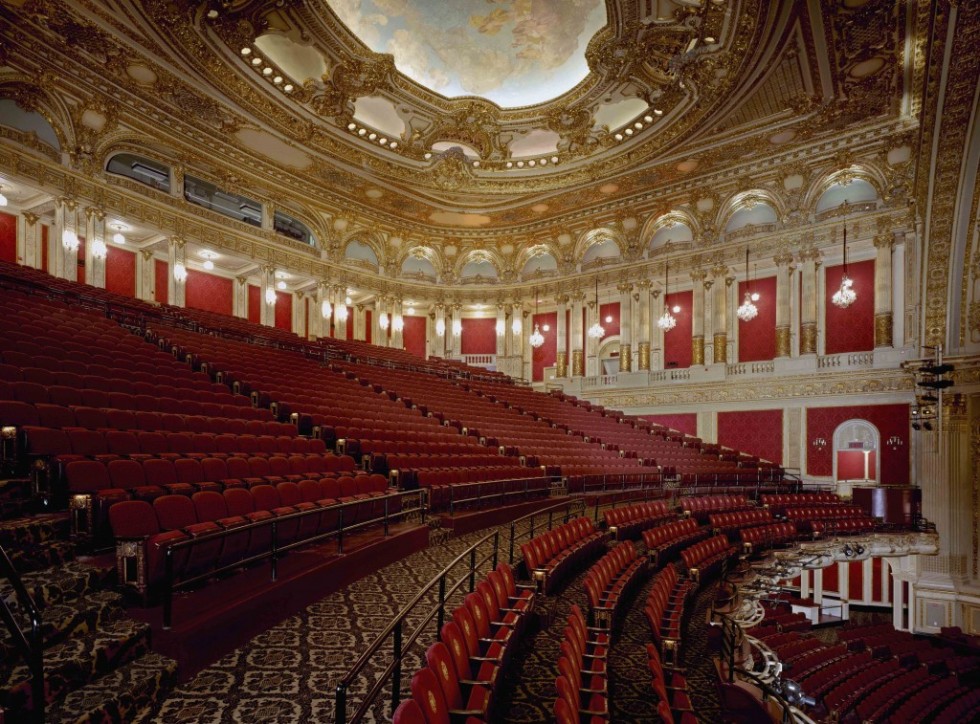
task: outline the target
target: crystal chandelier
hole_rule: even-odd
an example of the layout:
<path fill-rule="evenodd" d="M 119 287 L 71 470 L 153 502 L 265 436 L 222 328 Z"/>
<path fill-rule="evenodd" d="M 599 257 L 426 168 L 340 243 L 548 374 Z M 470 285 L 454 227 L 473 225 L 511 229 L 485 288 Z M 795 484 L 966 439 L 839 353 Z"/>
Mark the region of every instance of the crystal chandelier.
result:
<path fill-rule="evenodd" d="M 392 321 L 392 327 L 393 331 L 398 332 L 402 332 L 404 329 L 404 320 L 403 315 L 399 314 L 395 314 Z"/>
<path fill-rule="evenodd" d="M 541 347 L 544 343 L 544 337 L 539 329 L 539 325 L 535 323 L 533 331 L 529 338 L 529 342 L 532 347 L 536 349 Z M 538 307 L 538 296 L 536 290 L 535 303 L 535 315 L 537 315 Z"/>
<path fill-rule="evenodd" d="M 174 266 L 173 273 L 174 278 L 178 283 L 182 283 L 186 282 L 188 275 L 187 269 L 183 262 L 177 261 Z M 268 289 L 266 292 L 268 298 Z"/>
<path fill-rule="evenodd" d="M 321 314 L 324 319 L 330 318 L 332 311 L 332 306 L 329 300 L 323 300 L 321 304 Z"/>
<path fill-rule="evenodd" d="M 336 308 L 335 313 L 336 319 L 342 322 L 346 322 L 348 318 L 349 314 L 347 306 L 338 304 Z"/>
<path fill-rule="evenodd" d="M 846 216 L 843 227 L 843 273 L 839 290 L 832 297 L 832 303 L 836 306 L 842 309 L 848 308 L 856 299 L 856 293 L 853 287 L 853 282 L 847 274 L 847 245 Z M 846 212 L 847 203 L 845 200 L 844 207 Z"/>
<path fill-rule="evenodd" d="M 594 339 L 601 339 L 605 334 L 605 330 L 599 322 L 598 282 L 598 275 L 595 282 L 595 300 L 596 320 L 589 328 L 587 332 L 588 336 Z"/>
<path fill-rule="evenodd" d="M 670 309 L 667 305 L 668 288 L 668 280 L 669 262 L 665 261 L 664 301 L 664 310 L 663 314 L 657 321 L 657 326 L 665 332 L 667 332 L 675 328 L 677 323 L 675 317 L 670 313 Z"/>
<path fill-rule="evenodd" d="M 741 321 L 748 322 L 755 318 L 758 314 L 758 310 L 753 300 L 758 298 L 758 295 L 753 295 L 750 291 L 750 283 L 748 267 L 749 259 L 749 249 L 746 247 L 746 259 L 745 263 L 746 277 L 746 289 L 743 302 L 737 309 L 736 314 Z"/>
<path fill-rule="evenodd" d="M 382 312 L 379 316 L 378 322 L 379 328 L 383 331 L 387 331 L 390 325 L 389 317 L 386 312 Z"/>
<path fill-rule="evenodd" d="M 93 242 L 92 247 L 92 257 L 102 260 L 106 259 L 108 250 L 104 240 L 100 238 L 96 238 Z"/>

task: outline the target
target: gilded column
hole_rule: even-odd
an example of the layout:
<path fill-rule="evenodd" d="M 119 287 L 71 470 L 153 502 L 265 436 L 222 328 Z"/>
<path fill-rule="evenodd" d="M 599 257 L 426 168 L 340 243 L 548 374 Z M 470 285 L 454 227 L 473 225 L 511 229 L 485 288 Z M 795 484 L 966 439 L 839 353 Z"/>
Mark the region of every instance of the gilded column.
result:
<path fill-rule="evenodd" d="M 184 307 L 186 303 L 186 286 L 187 272 L 184 260 L 185 248 L 185 241 L 180 235 L 169 238 L 168 249 L 169 272 L 168 277 L 168 303 L 173 306 Z M 271 281 L 271 270 L 268 275 Z M 274 279 L 272 282 L 274 291 Z"/>
<path fill-rule="evenodd" d="M 692 365 L 704 365 L 705 359 L 704 316 L 706 282 L 706 273 L 701 270 L 697 270 L 691 274 L 691 278 L 694 283 L 692 311 Z"/>
<path fill-rule="evenodd" d="M 291 332 L 301 337 L 306 337 L 307 303 L 307 295 L 301 291 L 293 292 L 292 307 Z"/>
<path fill-rule="evenodd" d="M 523 377 L 523 369 L 524 339 L 523 330 L 525 325 L 523 316 L 524 312 L 522 303 L 518 302 L 513 303 L 511 331 L 511 355 L 514 359 L 512 365 L 512 369 L 515 377 Z"/>
<path fill-rule="evenodd" d="M 334 337 L 340 339 L 347 339 L 347 322 L 350 312 L 347 306 L 346 299 L 346 288 L 341 285 L 334 285 L 332 289 L 333 305 Z"/>
<path fill-rule="evenodd" d="M 713 363 L 720 364 L 727 364 L 727 355 L 728 299 L 729 287 L 733 280 L 727 277 L 729 270 L 727 266 L 722 265 L 711 269 L 714 276 L 714 295 L 712 312 L 713 322 Z"/>
<path fill-rule="evenodd" d="M 587 335 L 586 344 L 586 376 L 595 376 L 600 374 L 598 355 L 600 340 Z M 598 320 L 599 310 L 599 305 L 594 301 L 589 301 L 587 307 L 587 316 L 586 320 L 587 328 L 591 328 Z"/>
<path fill-rule="evenodd" d="M 632 300 L 631 296 L 633 285 L 627 281 L 616 285 L 620 295 L 620 355 L 619 368 L 620 372 L 632 372 Z"/>
<path fill-rule="evenodd" d="M 651 347 L 651 370 L 655 371 L 664 369 L 664 331 L 660 326 L 659 321 L 663 314 L 666 308 L 666 296 L 661 289 L 655 289 L 651 292 L 652 300 L 652 308 L 655 319 L 651 327 L 652 338 Z"/>
<path fill-rule="evenodd" d="M 803 250 L 800 255 L 802 263 L 802 298 L 800 336 L 800 355 L 817 354 L 817 330 L 818 294 L 817 290 L 818 272 L 820 265 L 820 252 L 816 249 L 811 247 Z"/>
<path fill-rule="evenodd" d="M 366 306 L 362 303 L 354 305 L 354 339 L 358 341 L 366 341 L 366 314 L 365 316 Z"/>
<path fill-rule="evenodd" d="M 392 318 L 391 323 L 392 327 L 391 346 L 398 349 L 404 348 L 404 340 L 403 335 L 404 325 L 403 302 L 402 298 L 395 298 L 392 309 Z"/>
<path fill-rule="evenodd" d="M 86 240 L 85 255 L 86 283 L 101 288 L 105 288 L 106 262 L 108 251 L 105 239 L 105 211 L 100 207 L 87 207 L 85 211 L 86 217 L 86 223 L 85 236 Z"/>
<path fill-rule="evenodd" d="M 892 288 L 893 346 L 902 347 L 906 346 L 905 311 L 906 302 L 905 287 L 905 261 L 906 253 L 905 234 L 897 235 L 892 251 Z"/>
<path fill-rule="evenodd" d="M 151 249 L 139 249 L 136 255 L 136 297 L 144 301 L 151 302 L 155 301 L 156 296 L 155 291 L 155 258 Z"/>
<path fill-rule="evenodd" d="M 248 314 L 248 280 L 246 275 L 236 277 L 233 287 L 233 316 L 240 318 L 247 318 Z"/>
<path fill-rule="evenodd" d="M 556 378 L 563 378 L 568 377 L 568 362 L 567 341 L 566 314 L 569 297 L 568 295 L 559 295 L 556 299 L 557 314 L 556 331 Z"/>
<path fill-rule="evenodd" d="M 894 243 L 894 235 L 889 231 L 877 234 L 874 238 L 874 243 L 876 250 L 875 273 L 875 289 L 874 304 L 875 308 L 874 329 L 874 335 L 875 347 L 893 347 L 892 270 L 892 250 Z"/>
<path fill-rule="evenodd" d="M 461 309 L 462 305 L 459 303 L 452 304 L 452 323 L 450 331 L 452 357 L 456 358 L 461 358 L 461 334 L 462 324 Z"/>
<path fill-rule="evenodd" d="M 77 214 L 77 203 L 74 199 L 67 197 L 62 197 L 57 200 L 53 233 L 49 234 L 49 273 L 57 277 L 73 281 L 77 280 L 78 247 L 79 249 Z"/>
<path fill-rule="evenodd" d="M 781 253 L 776 256 L 774 260 L 777 266 L 776 317 L 775 340 L 775 357 L 790 357 L 790 344 L 791 332 L 790 317 L 791 313 L 790 306 L 790 295 L 791 275 L 794 269 L 792 265 L 793 257 L 788 253 Z"/>
<path fill-rule="evenodd" d="M 585 359 L 583 345 L 582 311 L 584 307 L 585 296 L 582 291 L 578 291 L 572 297 L 571 322 L 570 326 L 571 370 L 571 377 L 582 377 L 585 372 Z"/>
<path fill-rule="evenodd" d="M 638 303 L 637 344 L 637 358 L 636 371 L 650 371 L 650 318 L 651 298 L 650 294 L 651 282 L 647 278 L 637 283 L 638 292 L 633 296 Z"/>
<path fill-rule="evenodd" d="M 42 239 L 40 219 L 39 215 L 31 212 L 25 212 L 21 215 L 24 221 L 24 229 L 22 259 L 22 263 L 26 266 L 37 269 L 41 267 L 42 263 L 41 239 Z"/>
<path fill-rule="evenodd" d="M 276 288 L 275 271 L 273 265 L 264 265 L 262 272 L 262 281 L 260 305 L 260 323 L 267 326 L 275 326 L 275 308 L 277 300 Z"/>

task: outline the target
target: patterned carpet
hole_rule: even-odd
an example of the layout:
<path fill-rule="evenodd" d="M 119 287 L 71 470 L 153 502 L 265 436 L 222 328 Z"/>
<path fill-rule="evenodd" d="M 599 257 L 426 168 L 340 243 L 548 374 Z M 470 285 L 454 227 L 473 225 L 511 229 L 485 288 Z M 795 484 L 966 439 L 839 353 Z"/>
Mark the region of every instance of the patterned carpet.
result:
<path fill-rule="evenodd" d="M 262 722 L 325 722 L 334 720 L 335 688 L 341 676 L 411 598 L 460 552 L 487 533 L 483 531 L 440 543 L 363 578 L 346 589 L 326 597 L 229 654 L 171 693 L 154 716 L 145 720 L 157 724 L 179 722 L 208 724 Z M 551 720 L 559 642 L 571 604 L 584 606 L 583 572 L 567 584 L 562 595 L 550 599 L 541 629 L 532 633 L 515 653 L 511 671 L 500 690 L 501 722 L 538 722 Z M 647 595 L 647 583 L 636 594 L 610 657 L 611 720 L 625 722 L 659 721 L 653 713 L 657 699 L 650 689 L 644 647 L 650 637 L 640 603 Z M 703 593 L 691 618 L 691 642 L 687 657 L 698 663 L 687 672 L 699 690 L 695 702 L 707 712 L 719 711 L 714 685 L 703 685 L 711 662 L 703 656 L 705 636 L 693 629 L 703 629 L 704 611 L 711 592 Z M 423 659 L 425 645 L 436 639 L 435 624 L 419 638 L 423 645 L 410 652 L 404 664 L 402 691 L 407 696 L 409 679 Z M 348 713 L 355 708 L 385 661 L 378 661 L 349 692 Z M 389 721 L 390 690 L 372 710 L 365 721 Z"/>

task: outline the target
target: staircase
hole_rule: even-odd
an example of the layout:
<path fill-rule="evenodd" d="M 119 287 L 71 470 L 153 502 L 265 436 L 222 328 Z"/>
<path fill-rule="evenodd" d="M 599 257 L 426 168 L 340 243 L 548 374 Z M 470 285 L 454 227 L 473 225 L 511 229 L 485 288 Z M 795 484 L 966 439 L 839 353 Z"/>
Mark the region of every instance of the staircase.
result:
<path fill-rule="evenodd" d="M 76 558 L 75 546 L 69 538 L 68 513 L 34 513 L 27 480 L 0 480 L 0 545 L 7 553 L 26 590 L 41 613 L 43 646 L 44 700 L 43 722 L 128 722 L 143 719 L 157 707 L 161 695 L 177 683 L 177 662 L 150 651 L 150 626 L 125 618 L 122 595 L 114 590 L 115 569 Z M 8 629 L 0 624 L 0 721 L 4 724 L 40 721 L 29 665 Z M 0 577 L 0 598 L 9 608 L 20 629 L 30 638 L 31 621 L 10 579 Z"/>

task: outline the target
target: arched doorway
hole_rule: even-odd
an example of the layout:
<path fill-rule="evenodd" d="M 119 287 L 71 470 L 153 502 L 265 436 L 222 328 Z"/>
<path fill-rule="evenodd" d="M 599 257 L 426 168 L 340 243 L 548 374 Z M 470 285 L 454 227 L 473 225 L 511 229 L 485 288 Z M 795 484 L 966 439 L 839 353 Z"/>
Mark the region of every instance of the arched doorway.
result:
<path fill-rule="evenodd" d="M 599 375 L 614 376 L 619 373 L 619 361 L 620 339 L 619 335 L 611 335 L 601 341 L 598 352 L 599 366 Z"/>
<path fill-rule="evenodd" d="M 833 437 L 833 449 L 834 479 L 840 494 L 850 496 L 852 485 L 877 485 L 880 478 L 880 468 L 878 458 L 880 436 L 876 427 L 866 420 L 860 419 L 851 419 L 836 427 Z"/>

